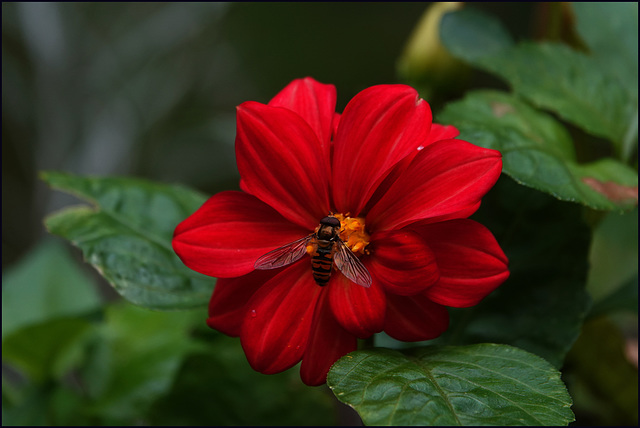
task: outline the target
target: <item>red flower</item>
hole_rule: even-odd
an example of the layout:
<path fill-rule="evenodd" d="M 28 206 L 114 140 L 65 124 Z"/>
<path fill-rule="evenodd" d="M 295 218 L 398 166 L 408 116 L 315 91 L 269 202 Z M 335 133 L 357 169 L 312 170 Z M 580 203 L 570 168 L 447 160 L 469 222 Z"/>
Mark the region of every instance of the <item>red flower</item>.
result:
<path fill-rule="evenodd" d="M 494 185 L 502 170 L 501 154 L 455 138 L 459 133 L 454 127 L 433 124 L 429 105 L 410 87 L 403 85 L 379 85 L 363 90 L 350 101 L 342 115 L 335 113 L 336 94 L 335 87 L 307 78 L 293 81 L 266 105 L 248 100 L 237 108 L 236 153 L 242 191 L 226 191 L 215 195 L 176 228 L 172 247 L 188 267 L 201 273 L 219 278 L 210 302 L 208 325 L 226 334 L 239 337 L 251 367 L 267 375 L 285 370 L 301 361 L 301 379 L 308 385 L 322 384 L 332 363 L 357 347 L 357 340 L 382 331 L 402 341 L 418 341 L 436 338 L 448 328 L 448 307 L 474 306 L 508 277 L 507 259 L 488 228 L 466 218 L 478 209 L 481 197 Z M 256 260 L 271 250 L 314 233 L 321 219 L 335 212 L 344 229 L 340 236 L 365 265 L 373 280 L 368 289 L 347 279 L 339 270 L 334 270 L 327 286 L 319 286 L 314 280 L 308 256 L 288 265 L 272 270 L 254 270 Z"/>

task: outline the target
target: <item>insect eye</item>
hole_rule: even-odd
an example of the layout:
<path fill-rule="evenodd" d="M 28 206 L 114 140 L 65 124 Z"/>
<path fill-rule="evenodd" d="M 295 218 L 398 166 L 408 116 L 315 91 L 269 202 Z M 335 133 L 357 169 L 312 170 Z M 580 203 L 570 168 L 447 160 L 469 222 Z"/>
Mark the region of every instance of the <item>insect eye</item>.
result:
<path fill-rule="evenodd" d="M 319 222 L 323 225 L 333 227 L 339 227 L 340 225 L 340 221 L 335 217 L 328 216 L 324 218 Z"/>

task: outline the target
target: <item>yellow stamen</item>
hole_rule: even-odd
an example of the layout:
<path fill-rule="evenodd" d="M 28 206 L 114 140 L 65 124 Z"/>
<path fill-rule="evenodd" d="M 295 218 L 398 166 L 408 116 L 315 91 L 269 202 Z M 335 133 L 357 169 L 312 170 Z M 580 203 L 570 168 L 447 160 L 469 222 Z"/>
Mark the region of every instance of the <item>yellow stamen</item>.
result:
<path fill-rule="evenodd" d="M 343 214 L 333 214 L 341 223 L 340 238 L 356 255 L 361 254 L 369 254 L 369 252 L 366 248 L 369 244 L 370 237 L 365 228 L 365 219 L 361 217 L 349 217 L 349 213 Z"/>

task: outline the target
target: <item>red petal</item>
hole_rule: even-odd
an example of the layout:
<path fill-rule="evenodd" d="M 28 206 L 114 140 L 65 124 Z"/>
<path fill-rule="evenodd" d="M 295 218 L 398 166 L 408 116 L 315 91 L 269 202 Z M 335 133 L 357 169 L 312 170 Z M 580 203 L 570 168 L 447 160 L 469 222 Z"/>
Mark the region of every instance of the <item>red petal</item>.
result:
<path fill-rule="evenodd" d="M 186 266 L 203 274 L 218 277 L 234 277 L 244 275 L 252 271 L 257 258 L 279 246 L 303 237 L 311 232 L 291 223 L 270 207 L 253 196 L 238 191 L 225 191 L 215 195 L 208 200 L 193 214 L 176 227 L 172 244 L 175 251 Z"/>
<path fill-rule="evenodd" d="M 476 212 L 481 205 L 481 201 L 478 201 L 477 203 L 469 205 L 458 211 L 456 211 L 442 215 L 428 218 L 421 220 L 412 223 L 410 227 L 417 225 L 429 224 L 447 221 L 447 220 L 467 218 Z"/>
<path fill-rule="evenodd" d="M 418 341 L 434 339 L 442 334 L 448 328 L 449 322 L 449 316 L 446 307 L 433 302 L 423 295 L 418 295 L 409 297 L 392 295 L 387 295 L 387 313 L 384 331 L 390 336 L 398 340 L 405 341 Z"/>
<path fill-rule="evenodd" d="M 366 338 L 382 330 L 384 324 L 385 308 L 385 296 L 382 288 L 375 280 L 370 287 L 366 288 L 352 282 L 343 275 L 337 272 L 332 275 L 331 281 L 328 285 L 331 308 L 336 319 L 350 333 L 361 338 Z"/>
<path fill-rule="evenodd" d="M 444 125 L 433 123 L 431 127 L 429 135 L 426 141 L 422 144 L 423 148 L 437 141 L 448 139 L 453 139 L 457 137 L 460 133 L 458 129 L 451 125 Z"/>
<path fill-rule="evenodd" d="M 435 283 L 439 279 L 439 274 L 434 253 L 419 236 L 412 232 L 404 230 L 378 233 L 373 235 L 370 248 L 371 254 L 370 272 L 384 287 L 387 292 L 406 296 L 418 294 Z"/>
<path fill-rule="evenodd" d="M 400 177 L 420 151 L 425 147 L 437 141 L 444 139 L 451 139 L 458 136 L 459 132 L 454 126 L 448 125 L 440 125 L 433 122 L 429 135 L 425 141 L 420 142 L 420 144 L 404 158 L 393 166 L 389 173 L 379 185 L 365 206 L 364 212 L 368 212 L 380 199 L 387 191 L 394 182 Z"/>
<path fill-rule="evenodd" d="M 247 191 L 275 209 L 286 218 L 299 225 L 313 230 L 317 225 L 319 220 L 330 212 L 329 197 L 329 152 L 323 150 L 314 131 L 299 115 L 285 108 L 268 106 L 255 102 L 246 102 L 237 107 L 236 155 L 238 167 L 242 180 L 243 186 Z"/>
<path fill-rule="evenodd" d="M 433 286 L 426 290 L 425 295 L 435 302 L 452 307 L 467 307 L 475 305 L 507 279 L 509 275 L 507 258 L 492 234 L 486 227 L 472 220 L 466 219 L 459 219 L 433 224 L 413 227 L 423 238 L 434 251 L 440 272 L 440 280 Z"/>
<path fill-rule="evenodd" d="M 316 302 L 322 290 L 313 279 L 308 261 L 304 259 L 284 269 L 284 270 L 269 281 L 255 293 L 246 306 L 246 312 L 240 336 L 242 345 L 251 367 L 264 374 L 271 374 L 283 371 L 299 362 L 306 348 Z"/>
<path fill-rule="evenodd" d="M 258 270 L 237 278 L 221 278 L 217 280 L 214 291 L 210 300 L 209 305 L 207 324 L 210 327 L 230 336 L 236 337 L 240 335 L 241 328 L 246 312 L 246 305 L 254 293 L 268 281 L 283 269 L 276 270 L 262 271 Z"/>
<path fill-rule="evenodd" d="M 367 215 L 366 224 L 373 230 L 383 230 L 396 229 L 416 221 L 428 218 L 446 215 L 463 210 L 468 210 L 478 203 L 483 195 L 494 185 L 501 173 L 502 165 L 500 152 L 482 148 L 461 140 L 451 139 L 438 141 L 421 150 L 405 171 L 392 185 Z"/>
<path fill-rule="evenodd" d="M 338 113 L 334 113 L 333 119 L 332 122 L 332 141 L 336 139 L 335 138 L 339 124 L 341 116 L 342 115 Z"/>
<path fill-rule="evenodd" d="M 316 134 L 323 149 L 328 155 L 329 151 L 332 128 L 332 122 L 335 111 L 336 99 L 336 90 L 334 85 L 326 84 L 321 84 L 312 78 L 308 77 L 307 78 L 294 80 L 275 96 L 269 103 L 270 106 L 279 107 L 284 107 L 298 114 L 309 124 Z"/>
<path fill-rule="evenodd" d="M 327 374 L 333 363 L 346 354 L 357 349 L 357 341 L 355 336 L 343 329 L 333 316 L 327 300 L 327 293 L 323 293 L 316 309 L 309 339 L 302 361 L 300 372 L 302 381 L 309 386 L 316 386 L 325 383 Z"/>
<path fill-rule="evenodd" d="M 429 105 L 423 100 L 419 99 L 416 91 L 407 85 L 378 85 L 363 90 L 350 101 L 341 117 L 334 144 L 333 171 L 334 203 L 338 212 L 349 212 L 357 216 L 392 166 L 416 149 L 419 142 L 427 139 L 431 123 L 431 113 Z"/>

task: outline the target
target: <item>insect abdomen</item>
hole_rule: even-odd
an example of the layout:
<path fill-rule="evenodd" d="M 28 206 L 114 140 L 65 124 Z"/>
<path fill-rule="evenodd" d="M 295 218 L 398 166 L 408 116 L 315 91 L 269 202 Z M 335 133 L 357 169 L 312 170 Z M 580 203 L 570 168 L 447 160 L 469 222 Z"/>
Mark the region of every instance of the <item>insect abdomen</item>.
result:
<path fill-rule="evenodd" d="M 325 247 L 318 243 L 316 250 L 311 257 L 312 271 L 314 279 L 318 285 L 323 286 L 327 284 L 330 278 L 333 264 L 333 242 L 329 242 Z"/>

